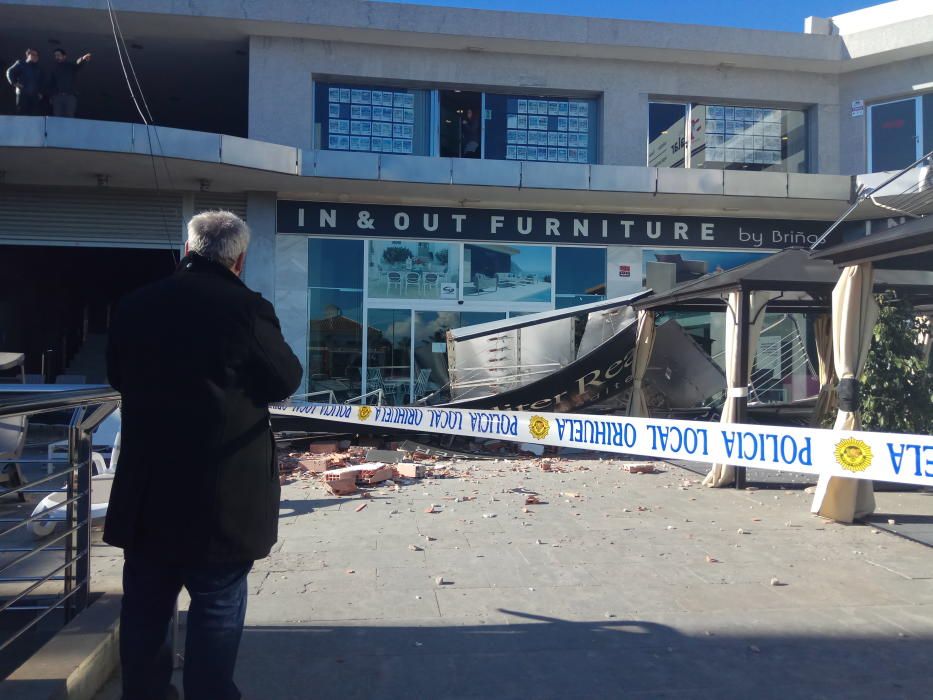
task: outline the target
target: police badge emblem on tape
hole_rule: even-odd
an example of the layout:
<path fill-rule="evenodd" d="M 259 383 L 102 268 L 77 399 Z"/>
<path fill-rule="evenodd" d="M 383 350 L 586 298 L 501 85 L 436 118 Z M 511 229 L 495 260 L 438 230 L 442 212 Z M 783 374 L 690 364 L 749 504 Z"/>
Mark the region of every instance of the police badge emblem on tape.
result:
<path fill-rule="evenodd" d="M 529 419 L 529 432 L 536 440 L 543 440 L 548 434 L 550 427 L 548 420 L 542 416 L 534 415 Z"/>
<path fill-rule="evenodd" d="M 843 469 L 853 472 L 863 472 L 870 466 L 873 458 L 873 454 L 870 446 L 864 441 L 854 438 L 847 438 L 837 442 L 834 452 L 836 461 Z"/>

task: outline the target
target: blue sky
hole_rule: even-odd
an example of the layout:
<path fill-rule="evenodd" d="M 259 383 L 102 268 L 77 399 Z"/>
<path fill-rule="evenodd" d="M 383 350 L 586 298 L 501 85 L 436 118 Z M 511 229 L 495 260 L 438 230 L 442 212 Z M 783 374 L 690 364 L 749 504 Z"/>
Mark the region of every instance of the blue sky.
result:
<path fill-rule="evenodd" d="M 769 2 L 741 0 L 671 0 L 660 2 L 645 0 L 520 0 L 406 0 L 412 4 L 499 10 L 507 10 L 682 23 L 740 27 L 795 32 L 802 32 L 804 17 L 811 16 L 828 17 L 878 4 L 883 0 L 775 0 Z"/>

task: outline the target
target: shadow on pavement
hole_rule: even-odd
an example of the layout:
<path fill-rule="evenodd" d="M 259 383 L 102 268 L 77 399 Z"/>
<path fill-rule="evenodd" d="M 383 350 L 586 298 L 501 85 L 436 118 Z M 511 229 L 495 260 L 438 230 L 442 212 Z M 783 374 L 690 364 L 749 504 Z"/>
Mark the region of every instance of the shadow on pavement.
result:
<path fill-rule="evenodd" d="M 280 510 L 279 514 L 279 518 L 284 518 L 308 514 L 318 509 L 335 506 L 339 506 L 342 502 L 340 499 L 328 498 L 323 499 L 295 500 L 285 499 L 281 500 L 279 506 Z"/>
<path fill-rule="evenodd" d="M 768 629 L 754 630 L 750 614 L 749 636 L 687 636 L 670 627 L 633 618 L 576 622 L 500 610 L 516 619 L 516 624 L 445 626 L 372 626 L 361 624 L 247 627 L 244 634 L 236 676 L 246 698 L 306 699 L 348 698 L 516 699 L 620 698 L 721 699 L 743 698 L 909 699 L 928 697 L 933 674 L 928 661 L 931 639 L 895 638 L 847 638 L 837 630 L 826 630 L 826 636 L 768 636 Z"/>

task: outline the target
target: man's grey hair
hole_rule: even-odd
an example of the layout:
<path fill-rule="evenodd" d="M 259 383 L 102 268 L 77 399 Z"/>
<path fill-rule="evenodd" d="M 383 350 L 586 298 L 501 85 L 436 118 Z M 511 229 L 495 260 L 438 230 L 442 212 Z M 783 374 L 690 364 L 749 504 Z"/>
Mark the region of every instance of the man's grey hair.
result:
<path fill-rule="evenodd" d="M 188 250 L 230 268 L 234 265 L 238 257 L 246 251 L 249 243 L 250 231 L 246 223 L 232 212 L 215 210 L 204 212 L 193 217 L 188 224 Z"/>

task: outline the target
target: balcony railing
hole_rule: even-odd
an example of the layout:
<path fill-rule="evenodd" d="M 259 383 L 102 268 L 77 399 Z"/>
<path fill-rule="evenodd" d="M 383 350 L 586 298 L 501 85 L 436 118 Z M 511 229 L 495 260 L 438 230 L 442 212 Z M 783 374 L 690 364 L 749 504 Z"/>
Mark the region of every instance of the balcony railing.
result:
<path fill-rule="evenodd" d="M 35 614 L 28 621 L 0 640 L 0 652 L 20 640 L 43 620 L 56 612 L 62 613 L 65 624 L 88 606 L 91 590 L 90 556 L 91 540 L 91 483 L 93 467 L 92 433 L 118 406 L 120 395 L 110 387 L 76 390 L 26 385 L 1 385 L 0 395 L 0 460 L 19 469 L 25 464 L 48 464 L 48 473 L 27 483 L 15 478 L 13 487 L 1 492 L 5 496 L 19 496 L 61 494 L 61 498 L 52 506 L 30 516 L 30 509 L 4 514 L 0 519 L 0 617 L 11 617 L 17 613 Z M 67 416 L 67 457 L 22 456 L 29 419 L 54 413 Z M 50 522 L 63 524 L 61 530 L 41 539 L 30 539 L 40 525 Z"/>

